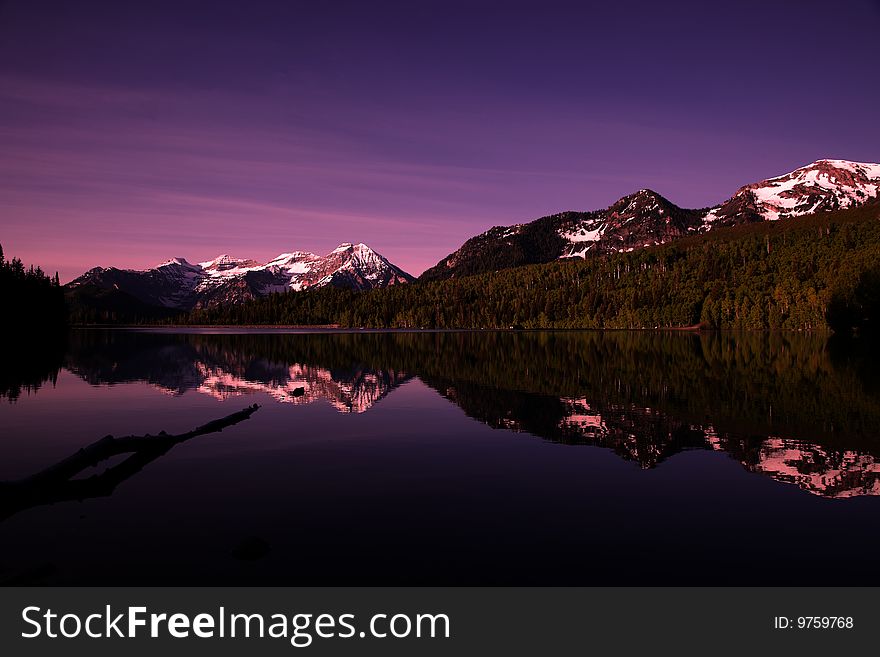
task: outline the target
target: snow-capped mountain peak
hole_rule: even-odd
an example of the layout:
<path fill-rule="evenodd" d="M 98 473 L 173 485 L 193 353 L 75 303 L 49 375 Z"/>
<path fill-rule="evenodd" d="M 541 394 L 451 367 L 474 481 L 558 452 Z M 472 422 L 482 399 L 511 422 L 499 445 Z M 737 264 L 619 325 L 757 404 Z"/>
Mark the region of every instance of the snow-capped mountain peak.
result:
<path fill-rule="evenodd" d="M 295 252 L 282 253 L 277 256 L 267 263 L 267 265 L 281 265 L 290 262 L 308 259 L 316 259 L 320 257 L 316 254 L 310 252 L 298 251 L 293 251 Z"/>
<path fill-rule="evenodd" d="M 168 260 L 154 268 L 145 270 L 122 270 L 114 268 L 95 268 L 69 284 L 73 287 L 86 284 L 119 289 L 149 304 L 185 310 L 224 303 L 234 303 L 275 292 L 294 291 L 329 285 L 357 289 L 368 289 L 410 282 L 413 278 L 366 245 L 345 243 L 324 256 L 302 251 L 285 252 L 265 263 L 250 259 L 234 258 L 226 253 L 194 265 L 179 257 Z"/>
<path fill-rule="evenodd" d="M 707 210 L 688 210 L 677 206 L 650 189 L 641 189 L 620 199 L 603 211 L 559 214 L 557 233 L 564 243 L 559 258 L 583 257 L 590 253 L 602 253 L 626 251 L 664 243 L 692 232 L 710 230 L 715 227 L 781 219 L 858 206 L 880 196 L 880 164 L 842 160 L 822 159 L 780 176 L 743 186 L 726 202 Z"/>
<path fill-rule="evenodd" d="M 586 212 L 569 211 L 543 217 L 530 222 L 495 227 L 470 239 L 422 275 L 423 280 L 437 280 L 528 264 L 545 263 L 559 258 L 586 257 L 596 254 L 626 252 L 666 243 L 688 235 L 727 226 L 796 217 L 808 214 L 857 207 L 880 197 L 880 164 L 834 159 L 822 159 L 785 174 L 743 186 L 727 201 L 711 208 L 689 209 L 679 207 L 652 190 L 644 188 L 621 198 L 605 209 Z"/>
<path fill-rule="evenodd" d="M 710 210 L 705 216 L 702 229 L 706 230 L 714 226 L 767 220 L 771 221 L 819 212 L 838 210 L 857 206 L 877 197 L 880 190 L 880 164 L 856 162 L 836 159 L 822 159 L 785 174 L 747 185 L 739 189 L 736 194 L 723 204 Z"/>
<path fill-rule="evenodd" d="M 694 218 L 694 211 L 681 209 L 653 190 L 643 189 L 623 197 L 604 210 L 582 215 L 573 222 L 564 222 L 557 233 L 567 244 L 560 257 L 583 257 L 589 252 L 629 251 L 639 248 L 663 243 L 686 234 Z"/>
<path fill-rule="evenodd" d="M 322 260 L 322 257 L 310 252 L 296 251 L 294 252 L 282 253 L 264 265 L 268 268 L 276 268 L 285 271 L 293 276 L 298 274 L 303 275 L 311 271 L 314 265 Z M 301 290 L 301 286 L 293 288 Z"/>
<path fill-rule="evenodd" d="M 228 272 L 234 270 L 243 270 L 263 266 L 255 260 L 233 258 L 227 254 L 222 254 L 209 261 L 197 263 L 204 269 L 210 271 L 218 271 Z"/>
<path fill-rule="evenodd" d="M 181 257 L 174 257 L 159 264 L 157 267 L 176 266 L 181 266 L 189 268 L 196 266 L 188 262 L 185 258 Z"/>

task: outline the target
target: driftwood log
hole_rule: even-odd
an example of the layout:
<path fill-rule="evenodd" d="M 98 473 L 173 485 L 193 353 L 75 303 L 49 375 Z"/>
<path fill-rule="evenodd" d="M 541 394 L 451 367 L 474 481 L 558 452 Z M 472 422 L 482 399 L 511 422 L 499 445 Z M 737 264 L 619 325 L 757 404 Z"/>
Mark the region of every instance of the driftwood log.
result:
<path fill-rule="evenodd" d="M 110 496 L 118 485 L 138 472 L 145 466 L 165 454 L 175 446 L 198 436 L 217 432 L 248 419 L 260 407 L 255 404 L 240 411 L 207 423 L 183 434 L 169 435 L 163 431 L 156 435 L 114 437 L 110 435 L 106 436 L 53 465 L 28 477 L 16 481 L 0 482 L 0 522 L 23 509 L 64 501 Z M 130 453 L 128 458 L 98 474 L 80 479 L 72 479 L 82 471 L 112 457 Z"/>

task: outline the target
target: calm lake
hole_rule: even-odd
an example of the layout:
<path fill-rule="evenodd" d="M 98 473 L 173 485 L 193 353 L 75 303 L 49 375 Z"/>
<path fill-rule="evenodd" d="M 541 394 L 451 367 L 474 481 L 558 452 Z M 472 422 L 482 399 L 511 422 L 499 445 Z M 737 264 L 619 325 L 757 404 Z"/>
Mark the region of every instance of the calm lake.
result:
<path fill-rule="evenodd" d="M 804 584 L 880 585 L 876 556 L 880 532 L 880 384 L 877 348 L 808 334 L 707 334 L 635 332 L 355 332 L 79 330 L 62 343 L 17 347 L 5 355 L 0 391 L 0 481 L 21 482 L 107 435 L 178 434 L 256 403 L 262 407 L 248 420 L 133 463 L 122 454 L 88 469 L 62 485 L 0 483 L 0 581 L 9 584 L 410 584 Z"/>

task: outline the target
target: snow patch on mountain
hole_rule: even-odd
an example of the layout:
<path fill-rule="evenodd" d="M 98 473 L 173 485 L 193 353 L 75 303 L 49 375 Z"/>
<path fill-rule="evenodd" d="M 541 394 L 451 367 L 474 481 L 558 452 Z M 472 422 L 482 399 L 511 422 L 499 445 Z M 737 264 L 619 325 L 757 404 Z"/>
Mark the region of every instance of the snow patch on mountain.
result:
<path fill-rule="evenodd" d="M 585 257 L 586 253 L 593 247 L 592 243 L 600 241 L 608 225 L 603 222 L 598 220 L 589 220 L 582 223 L 573 229 L 565 230 L 560 230 L 559 234 L 562 239 L 569 243 L 569 247 L 565 250 L 561 256 L 562 258 Z"/>

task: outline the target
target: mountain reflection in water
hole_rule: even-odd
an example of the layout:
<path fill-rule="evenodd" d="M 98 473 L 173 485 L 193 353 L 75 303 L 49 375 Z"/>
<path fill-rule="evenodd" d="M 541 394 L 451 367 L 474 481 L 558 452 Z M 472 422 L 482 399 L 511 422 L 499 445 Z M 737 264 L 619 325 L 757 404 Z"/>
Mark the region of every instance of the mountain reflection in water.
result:
<path fill-rule="evenodd" d="M 460 407 L 467 415 L 494 428 L 530 434 L 558 443 L 604 447 L 644 468 L 654 468 L 682 450 L 722 450 L 752 471 L 831 499 L 880 494 L 880 397 L 870 362 L 876 354 L 860 352 L 863 346 L 828 339 L 825 335 L 779 334 L 562 333 L 500 332 L 429 333 L 158 333 L 131 331 L 77 331 L 71 336 L 66 355 L 53 371 L 40 361 L 44 379 L 54 378 L 61 366 L 94 386 L 143 381 L 171 395 L 204 394 L 221 400 L 263 392 L 280 402 L 303 405 L 325 400 L 343 413 L 364 413 L 414 376 Z M 24 388 L 36 391 L 35 373 L 21 371 L 21 384 L 5 382 L 5 395 L 13 399 Z"/>

